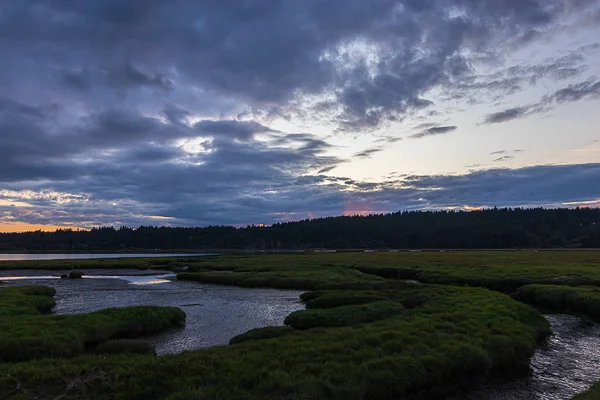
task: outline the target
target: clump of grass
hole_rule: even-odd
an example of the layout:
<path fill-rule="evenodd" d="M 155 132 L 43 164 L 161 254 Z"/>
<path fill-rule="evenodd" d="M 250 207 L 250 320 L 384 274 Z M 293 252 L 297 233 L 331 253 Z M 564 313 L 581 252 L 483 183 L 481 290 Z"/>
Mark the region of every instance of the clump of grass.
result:
<path fill-rule="evenodd" d="M 381 294 L 373 293 L 358 293 L 354 291 L 345 292 L 341 292 L 325 293 L 318 296 L 319 292 L 308 292 L 314 296 L 306 296 L 302 299 L 306 301 L 306 308 L 309 309 L 319 308 L 324 309 L 345 306 L 365 304 L 376 302 L 387 298 Z"/>
<path fill-rule="evenodd" d="M 0 322 L 9 318 L 21 318 L 40 315 L 41 314 L 49 313 L 56 304 L 52 298 L 56 292 L 53 288 L 41 286 L 21 286 L 19 287 L 8 287 L 0 289 Z"/>
<path fill-rule="evenodd" d="M 79 279 L 83 278 L 84 273 L 81 271 L 71 271 L 68 276 L 69 279 Z"/>
<path fill-rule="evenodd" d="M 253 329 L 243 334 L 235 336 L 230 340 L 229 344 L 236 344 L 252 340 L 261 340 L 274 338 L 279 337 L 285 335 L 294 331 L 294 329 L 290 327 L 286 326 L 272 326 L 268 327 Z"/>
<path fill-rule="evenodd" d="M 593 320 L 600 322 L 600 288 L 596 287 L 576 287 L 552 285 L 542 285 L 537 284 L 520 287 L 513 297 L 518 300 L 532 304 L 550 312 L 562 312 L 583 314 Z"/>
<path fill-rule="evenodd" d="M 306 329 L 318 327 L 336 327 L 353 325 L 363 323 L 371 322 L 387 318 L 400 314 L 405 310 L 402 304 L 392 301 L 379 301 L 367 304 L 340 306 L 333 309 L 320 309 L 304 310 L 293 312 L 285 319 L 284 323 L 296 329 Z"/>
<path fill-rule="evenodd" d="M 156 351 L 153 345 L 148 341 L 132 339 L 119 339 L 117 340 L 112 340 L 101 343 L 95 348 L 95 352 L 99 354 L 118 354 L 123 353 L 156 355 Z"/>
<path fill-rule="evenodd" d="M 0 362 L 15 362 L 47 357 L 72 357 L 83 353 L 89 348 L 111 339 L 137 337 L 158 332 L 185 321 L 185 313 L 178 308 L 170 307 L 136 307 L 108 309 L 89 314 L 75 315 L 41 315 L 47 312 L 54 306 L 54 302 L 50 296 L 54 294 L 54 289 L 45 287 L 15 287 L 0 290 Z"/>

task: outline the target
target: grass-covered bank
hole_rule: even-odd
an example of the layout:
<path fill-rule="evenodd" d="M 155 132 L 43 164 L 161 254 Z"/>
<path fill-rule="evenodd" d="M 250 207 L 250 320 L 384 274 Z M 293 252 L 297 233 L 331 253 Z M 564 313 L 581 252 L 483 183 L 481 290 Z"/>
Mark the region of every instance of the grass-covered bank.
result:
<path fill-rule="evenodd" d="M 119 399 L 310 399 L 327 398 L 352 399 L 430 399 L 496 373 L 525 368 L 539 340 L 550 332 L 547 321 L 533 309 L 506 296 L 483 289 L 413 285 L 405 285 L 394 290 L 380 291 L 382 301 L 339 307 L 359 307 L 371 305 L 377 311 L 379 303 L 394 304 L 395 315 L 380 315 L 378 320 L 367 323 L 347 317 L 353 313 L 326 314 L 335 310 L 336 295 L 346 304 L 347 291 L 313 293 L 313 308 L 300 317 L 312 324 L 301 329 L 280 329 L 233 345 L 156 358 L 145 356 L 87 356 L 68 359 L 38 360 L 25 363 L 0 365 L 0 387 L 12 387 L 15 378 L 33 395 L 56 396 L 67 393 L 66 398 L 75 398 L 82 393 L 76 388 L 69 389 L 64 383 L 87 377 L 91 371 L 102 372 L 104 379 L 91 379 L 88 389 L 92 399 Z M 356 291 L 352 294 L 363 299 L 373 295 L 373 291 Z M 316 307 L 318 297 L 327 297 L 326 308 Z M 309 313 L 323 310 L 319 318 Z M 416 297 L 421 298 L 418 304 L 412 300 Z"/>
<path fill-rule="evenodd" d="M 581 314 L 597 322 L 600 322 L 600 287 L 576 287 L 553 285 L 534 284 L 520 287 L 517 292 L 513 294 L 513 298 L 536 306 L 548 312 Z"/>
<path fill-rule="evenodd" d="M 189 266 L 189 272 L 198 272 L 202 274 L 198 279 L 207 282 L 230 284 L 242 284 L 247 281 L 241 273 L 250 273 L 252 285 L 269 285 L 267 272 L 287 279 L 304 271 L 311 277 L 316 270 L 319 274 L 329 273 L 334 268 L 352 269 L 382 278 L 398 280 L 403 279 L 416 280 L 425 283 L 477 286 L 508 293 L 516 291 L 520 286 L 538 283 L 577 286 L 600 286 L 600 251 L 534 251 L 521 251 L 400 252 L 360 253 L 337 253 L 294 255 L 276 255 L 225 257 L 209 259 L 200 259 Z M 235 272 L 229 277 L 206 273 L 212 270 L 226 270 Z M 292 270 L 292 274 L 284 274 Z"/>
<path fill-rule="evenodd" d="M 73 315 L 46 315 L 54 305 L 53 299 L 54 289 L 46 287 L 26 286 L 24 287 L 0 288 L 0 362 L 15 362 L 47 357 L 72 357 L 82 354 L 97 345 L 112 339 L 137 337 L 158 332 L 185 321 L 185 313 L 178 308 L 168 307 L 135 307 L 116 309 L 108 309 L 89 314 Z"/>

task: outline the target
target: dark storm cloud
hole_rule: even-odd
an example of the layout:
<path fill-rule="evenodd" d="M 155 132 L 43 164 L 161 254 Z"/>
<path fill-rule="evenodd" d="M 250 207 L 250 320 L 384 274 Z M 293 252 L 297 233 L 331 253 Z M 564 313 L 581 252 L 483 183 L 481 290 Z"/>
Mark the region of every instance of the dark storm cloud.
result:
<path fill-rule="evenodd" d="M 416 139 L 418 139 L 430 136 L 441 135 L 449 133 L 454 131 L 458 128 L 455 126 L 434 126 L 416 134 L 411 135 L 410 137 Z"/>
<path fill-rule="evenodd" d="M 161 90 L 202 88 L 245 101 L 259 107 L 269 102 L 282 110 L 297 95 L 330 93 L 339 107 L 338 124 L 344 130 L 363 130 L 401 119 L 406 112 L 433 105 L 424 95 L 430 88 L 462 82 L 473 74 L 464 50 L 476 52 L 504 43 L 522 44 L 552 26 L 561 16 L 590 8 L 593 2 L 574 2 L 530 0 L 517 1 L 495 0 L 482 5 L 476 0 L 439 0 L 424 2 L 386 0 L 272 1 L 257 0 L 242 2 L 232 0 L 217 2 L 143 0 L 69 1 L 56 2 L 9 0 L 3 3 L 0 25 L 1 48 L 4 61 L 0 61 L 0 69 L 8 79 L 2 82 L 11 92 L 18 89 L 16 81 L 30 78 L 32 87 L 43 80 L 46 86 L 52 83 L 58 91 L 63 84 L 83 91 L 101 85 L 127 91 L 146 87 Z M 577 73 L 579 66 L 560 59 L 551 64 L 528 68 L 537 73 L 565 77 Z M 371 60 L 370 54 L 377 54 L 377 60 Z"/>

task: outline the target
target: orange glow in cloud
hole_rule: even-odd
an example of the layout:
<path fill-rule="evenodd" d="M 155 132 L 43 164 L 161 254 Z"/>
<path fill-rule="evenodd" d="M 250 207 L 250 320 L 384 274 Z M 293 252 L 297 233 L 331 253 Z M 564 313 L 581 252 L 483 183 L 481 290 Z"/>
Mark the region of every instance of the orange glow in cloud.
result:
<path fill-rule="evenodd" d="M 356 215 L 365 216 L 372 214 L 376 214 L 377 212 L 373 210 L 372 206 L 370 201 L 365 201 L 361 202 L 351 202 L 346 204 L 344 208 L 344 216 L 352 216 Z"/>
<path fill-rule="evenodd" d="M 12 222 L 0 221 L 0 233 L 24 232 L 41 230 L 44 231 L 54 231 L 58 229 L 72 229 L 76 230 L 81 228 L 76 227 L 66 226 L 46 225 L 40 224 L 32 224 L 20 222 Z"/>
<path fill-rule="evenodd" d="M 562 205 L 573 206 L 574 206 L 582 208 L 589 208 L 600 207 L 600 198 L 595 200 L 582 201 L 566 202 L 562 203 Z"/>

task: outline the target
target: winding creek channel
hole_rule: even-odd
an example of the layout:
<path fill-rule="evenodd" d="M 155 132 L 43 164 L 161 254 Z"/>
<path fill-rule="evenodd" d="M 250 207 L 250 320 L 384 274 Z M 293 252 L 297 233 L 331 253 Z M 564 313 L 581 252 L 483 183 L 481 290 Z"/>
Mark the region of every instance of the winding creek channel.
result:
<path fill-rule="evenodd" d="M 176 280 L 175 274 L 167 271 L 113 270 L 83 270 L 85 277 L 81 280 L 59 279 L 60 275 L 69 271 L 0 271 L 0 281 L 7 285 L 37 284 L 51 286 L 57 289 L 55 314 L 73 314 L 93 312 L 104 308 L 143 305 L 178 306 L 187 313 L 186 325 L 148 338 L 156 347 L 158 354 L 168 354 L 208 347 L 227 344 L 232 337 L 258 327 L 281 325 L 286 316 L 292 312 L 304 308 L 298 297 L 304 291 L 292 290 L 242 288 Z M 491 383 L 446 400 L 566 400 L 586 390 L 600 379 L 600 325 L 582 320 L 572 315 L 545 315 L 552 327 L 553 334 L 536 352 L 531 361 L 531 374 L 523 379 L 502 383 Z"/>

